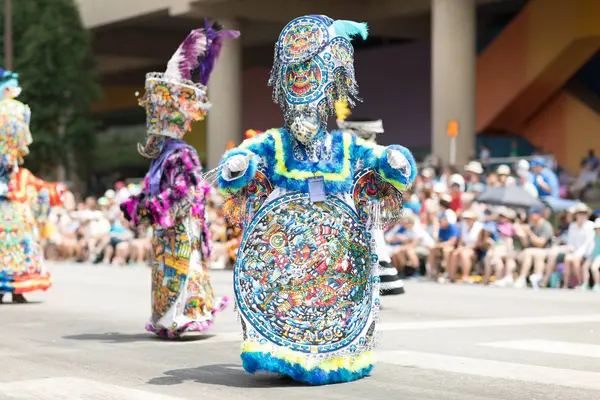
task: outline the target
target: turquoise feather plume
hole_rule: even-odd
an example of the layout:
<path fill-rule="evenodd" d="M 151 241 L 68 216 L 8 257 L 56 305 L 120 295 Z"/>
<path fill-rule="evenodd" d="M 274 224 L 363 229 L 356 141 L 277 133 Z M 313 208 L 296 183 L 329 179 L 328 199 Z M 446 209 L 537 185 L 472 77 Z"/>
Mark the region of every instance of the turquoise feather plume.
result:
<path fill-rule="evenodd" d="M 362 23 L 346 20 L 335 20 L 332 25 L 335 33 L 340 36 L 343 36 L 350 40 L 354 37 L 360 35 L 364 41 L 368 36 L 368 27 L 367 23 Z"/>

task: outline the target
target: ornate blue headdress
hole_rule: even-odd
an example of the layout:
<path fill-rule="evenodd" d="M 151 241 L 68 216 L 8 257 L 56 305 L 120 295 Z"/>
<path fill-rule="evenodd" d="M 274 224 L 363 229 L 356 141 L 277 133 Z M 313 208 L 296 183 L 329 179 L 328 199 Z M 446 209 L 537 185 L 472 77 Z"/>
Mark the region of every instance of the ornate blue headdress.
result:
<path fill-rule="evenodd" d="M 9 88 L 15 88 L 19 87 L 18 74 L 11 71 L 0 68 L 0 93 L 4 91 L 4 89 Z"/>
<path fill-rule="evenodd" d="M 287 123 L 293 120 L 296 116 L 304 114 L 317 114 L 323 123 L 334 111 L 334 103 L 339 100 L 347 100 L 352 107 L 358 100 L 358 86 L 355 78 L 354 65 L 354 50 L 350 40 L 357 35 L 366 40 L 368 34 L 367 24 L 343 20 L 335 20 L 323 15 L 310 15 L 296 18 L 287 24 L 281 33 L 275 45 L 274 63 L 268 84 L 273 87 L 273 100 L 280 105 Z"/>

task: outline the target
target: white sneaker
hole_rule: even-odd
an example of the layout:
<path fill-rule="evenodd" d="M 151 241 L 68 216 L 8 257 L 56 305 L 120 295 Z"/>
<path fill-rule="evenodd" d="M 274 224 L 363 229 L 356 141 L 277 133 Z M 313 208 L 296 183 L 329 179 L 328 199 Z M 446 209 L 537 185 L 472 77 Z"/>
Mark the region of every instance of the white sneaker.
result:
<path fill-rule="evenodd" d="M 513 282 L 513 281 L 512 277 L 510 277 L 506 276 L 494 282 L 493 286 L 504 288 L 510 286 L 512 286 Z"/>
<path fill-rule="evenodd" d="M 527 284 L 526 279 L 522 278 L 518 278 L 515 282 L 514 284 L 514 288 L 520 289 L 524 289 L 527 288 Z"/>
<path fill-rule="evenodd" d="M 540 274 L 532 274 L 529 279 L 531 284 L 532 284 L 533 289 L 538 290 L 540 289 L 539 283 L 540 283 L 543 278 L 544 277 Z"/>

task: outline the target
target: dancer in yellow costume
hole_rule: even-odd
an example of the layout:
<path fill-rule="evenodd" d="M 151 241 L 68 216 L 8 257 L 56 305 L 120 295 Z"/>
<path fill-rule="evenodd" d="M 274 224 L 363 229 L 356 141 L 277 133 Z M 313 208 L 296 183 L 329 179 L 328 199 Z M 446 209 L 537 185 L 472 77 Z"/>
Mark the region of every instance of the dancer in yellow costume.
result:
<path fill-rule="evenodd" d="M 39 290 L 47 290 L 51 285 L 50 275 L 46 270 L 43 260 L 43 251 L 39 237 L 40 224 L 47 215 L 51 206 L 62 204 L 66 190 L 62 184 L 51 184 L 38 179 L 29 171 L 19 166 L 29 151 L 28 147 L 32 142 L 32 137 L 29 129 L 30 113 L 29 107 L 15 99 L 20 93 L 18 75 L 10 71 L 0 69 L 0 89 L 2 97 L 0 101 L 0 303 L 5 293 L 11 293 L 13 302 L 20 303 L 26 302 L 23 293 Z"/>

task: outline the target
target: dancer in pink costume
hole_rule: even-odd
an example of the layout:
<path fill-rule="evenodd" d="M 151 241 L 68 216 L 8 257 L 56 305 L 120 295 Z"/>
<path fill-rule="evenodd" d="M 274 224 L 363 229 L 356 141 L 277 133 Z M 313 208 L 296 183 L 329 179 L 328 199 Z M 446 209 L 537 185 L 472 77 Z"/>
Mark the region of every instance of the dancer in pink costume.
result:
<path fill-rule="evenodd" d="M 211 25 L 207 23 L 205 28 L 192 31 L 170 60 L 165 73 L 149 73 L 146 78 L 145 93 L 139 104 L 146 109 L 148 134 L 144 143 L 138 145 L 139 154 L 152 160 L 150 169 L 145 178 L 143 192 L 130 198 L 120 206 L 124 214 L 134 225 L 150 224 L 153 228 L 151 267 L 152 265 L 152 315 L 146 329 L 159 335 L 174 338 L 186 332 L 200 332 L 212 327 L 215 313 L 224 309 L 229 301 L 226 297 L 217 299 L 213 293 L 208 274 L 208 264 L 210 257 L 210 235 L 206 223 L 205 203 L 210 187 L 202 178 L 202 169 L 195 149 L 187 144 L 182 139 L 186 132 L 190 131 L 192 122 L 203 120 L 210 106 L 206 94 L 208 80 L 224 38 L 236 38 L 240 32 L 223 30 L 216 24 Z"/>

